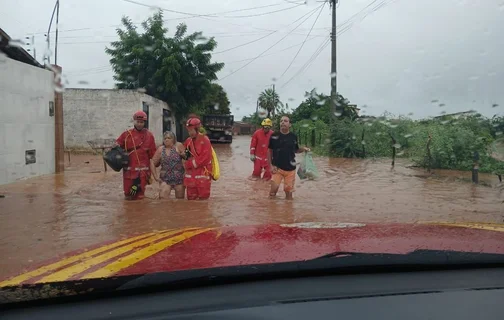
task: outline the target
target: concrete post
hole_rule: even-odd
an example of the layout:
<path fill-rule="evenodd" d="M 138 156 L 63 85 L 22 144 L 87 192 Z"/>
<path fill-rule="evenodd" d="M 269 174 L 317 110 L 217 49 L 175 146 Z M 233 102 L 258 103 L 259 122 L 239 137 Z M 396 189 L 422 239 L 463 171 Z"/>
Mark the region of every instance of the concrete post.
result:
<path fill-rule="evenodd" d="M 55 172 L 58 173 L 64 172 L 64 138 L 63 115 L 63 100 L 62 91 L 61 76 L 62 68 L 57 65 L 52 65 L 52 67 L 57 73 L 54 74 L 55 78 L 55 95 L 54 99 L 55 125 Z"/>

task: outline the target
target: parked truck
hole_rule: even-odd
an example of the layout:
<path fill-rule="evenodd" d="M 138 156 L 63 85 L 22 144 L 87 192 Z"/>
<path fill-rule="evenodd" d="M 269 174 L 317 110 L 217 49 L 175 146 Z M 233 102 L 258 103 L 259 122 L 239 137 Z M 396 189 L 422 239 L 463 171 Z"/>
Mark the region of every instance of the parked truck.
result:
<path fill-rule="evenodd" d="M 231 143 L 233 135 L 232 129 L 234 124 L 234 115 L 204 115 L 203 118 L 203 125 L 207 132 L 207 135 L 212 142 L 218 142 Z"/>

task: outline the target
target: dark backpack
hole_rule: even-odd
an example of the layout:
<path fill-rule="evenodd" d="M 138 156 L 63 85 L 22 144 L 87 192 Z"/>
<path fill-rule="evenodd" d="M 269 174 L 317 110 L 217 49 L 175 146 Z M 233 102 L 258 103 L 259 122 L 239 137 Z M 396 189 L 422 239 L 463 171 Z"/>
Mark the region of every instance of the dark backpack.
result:
<path fill-rule="evenodd" d="M 118 172 L 125 167 L 129 166 L 129 157 L 127 153 L 120 147 L 119 146 L 115 146 L 110 150 L 106 153 L 105 153 L 103 157 L 105 161 L 114 171 Z"/>

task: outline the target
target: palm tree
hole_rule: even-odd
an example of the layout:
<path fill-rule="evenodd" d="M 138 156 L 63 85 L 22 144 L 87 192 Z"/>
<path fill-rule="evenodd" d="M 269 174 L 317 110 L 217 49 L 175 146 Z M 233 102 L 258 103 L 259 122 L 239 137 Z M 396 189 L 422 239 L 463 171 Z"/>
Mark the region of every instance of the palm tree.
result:
<path fill-rule="evenodd" d="M 265 89 L 259 96 L 258 101 L 258 105 L 262 108 L 268 112 L 267 117 L 270 118 L 270 116 L 275 115 L 279 108 L 283 107 L 283 103 L 280 100 L 278 93 L 275 92 L 274 88 L 269 88 L 271 89 Z"/>

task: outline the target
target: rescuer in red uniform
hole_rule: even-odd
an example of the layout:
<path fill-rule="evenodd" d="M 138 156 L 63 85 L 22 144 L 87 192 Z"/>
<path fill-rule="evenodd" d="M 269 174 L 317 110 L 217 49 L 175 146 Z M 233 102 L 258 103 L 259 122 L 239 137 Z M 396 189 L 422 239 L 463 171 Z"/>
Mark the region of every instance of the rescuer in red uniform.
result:
<path fill-rule="evenodd" d="M 200 133 L 201 122 L 197 117 L 192 117 L 187 120 L 186 127 L 190 137 L 185 141 L 184 146 L 186 150 L 186 160 L 184 165 L 185 169 L 184 184 L 186 187 L 188 200 L 205 200 L 210 198 L 212 165 L 212 147 L 209 138 L 204 134 Z"/>
<path fill-rule="evenodd" d="M 272 121 L 267 118 L 261 122 L 262 128 L 255 131 L 252 137 L 250 147 L 250 160 L 254 162 L 254 167 L 252 175 L 252 179 L 256 180 L 261 178 L 261 173 L 264 168 L 264 173 L 262 178 L 266 181 L 269 181 L 271 178 L 271 171 L 269 166 L 267 157 L 268 151 L 268 147 L 270 138 L 273 133 L 271 129 L 272 125 Z"/>
<path fill-rule="evenodd" d="M 132 200 L 144 198 L 145 189 L 151 175 L 151 160 L 156 151 L 156 146 L 154 137 L 150 131 L 144 127 L 147 120 L 147 114 L 142 111 L 137 111 L 133 116 L 134 124 L 134 128 L 129 129 L 121 134 L 115 142 L 129 154 L 129 166 L 123 169 L 123 181 L 124 193 L 127 199 Z"/>

